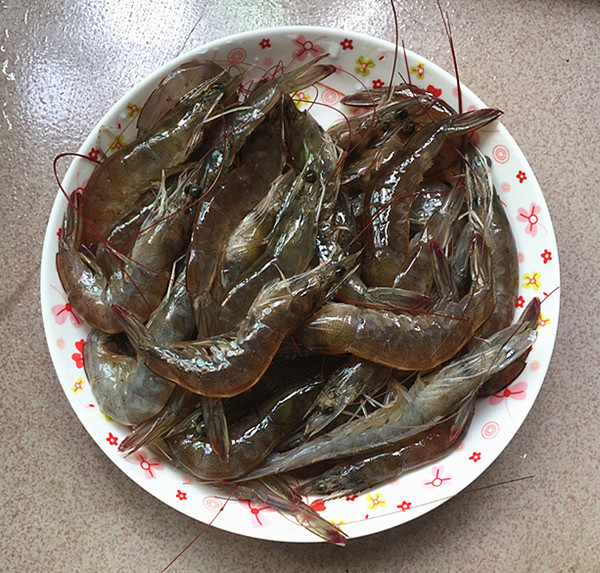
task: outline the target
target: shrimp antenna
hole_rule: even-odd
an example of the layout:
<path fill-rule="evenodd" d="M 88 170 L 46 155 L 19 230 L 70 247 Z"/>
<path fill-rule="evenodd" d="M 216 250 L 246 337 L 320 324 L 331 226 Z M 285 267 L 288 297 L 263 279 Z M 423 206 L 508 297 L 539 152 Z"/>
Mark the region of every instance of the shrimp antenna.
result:
<path fill-rule="evenodd" d="M 394 0 L 390 0 L 393 15 L 395 36 L 394 42 L 395 46 L 393 63 L 391 72 L 390 76 L 390 80 L 387 92 L 386 103 L 392 101 L 393 89 L 393 79 L 395 72 L 397 64 L 398 53 L 399 45 L 399 39 L 398 20 L 397 13 Z M 404 47 L 404 41 L 403 43 L 403 49 Z"/>
<path fill-rule="evenodd" d="M 439 0 L 436 0 L 437 5 L 440 12 L 445 31 L 449 41 L 457 83 L 458 110 L 459 114 L 463 113 L 462 97 L 456 53 L 455 50 L 452 35 L 448 13 L 443 11 Z"/>

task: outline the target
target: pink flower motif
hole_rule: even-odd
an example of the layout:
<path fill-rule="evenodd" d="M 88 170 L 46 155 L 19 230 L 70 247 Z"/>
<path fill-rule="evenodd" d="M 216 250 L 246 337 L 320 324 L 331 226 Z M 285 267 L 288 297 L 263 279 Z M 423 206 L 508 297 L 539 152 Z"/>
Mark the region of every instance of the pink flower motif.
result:
<path fill-rule="evenodd" d="M 373 89 L 383 88 L 382 87 L 384 86 L 384 82 L 380 79 L 377 79 L 372 81 Z"/>
<path fill-rule="evenodd" d="M 352 50 L 353 48 L 353 40 L 351 39 L 345 39 L 339 44 L 342 46 L 343 50 L 348 50 L 348 49 Z"/>
<path fill-rule="evenodd" d="M 430 485 L 436 488 L 442 486 L 444 481 L 447 481 L 451 479 L 450 477 L 441 477 L 442 472 L 443 474 L 444 466 L 434 466 L 432 469 L 432 473 L 434 477 L 430 482 L 424 482 L 424 486 L 428 486 Z"/>
<path fill-rule="evenodd" d="M 69 301 L 63 305 L 56 305 L 51 307 L 51 311 L 55 318 L 56 324 L 62 325 L 68 317 L 73 327 L 78 328 L 81 326 L 81 321 L 76 314 Z"/>
<path fill-rule="evenodd" d="M 264 38 L 259 42 L 259 44 L 262 49 L 270 48 L 271 46 L 270 39 Z"/>
<path fill-rule="evenodd" d="M 144 472 L 147 479 L 156 479 L 157 477 L 156 472 L 164 469 L 164 468 L 159 459 L 155 458 L 147 459 L 144 452 L 137 451 L 133 454 L 134 460 L 128 457 L 127 460 L 133 463 L 137 463 L 141 468 Z"/>
<path fill-rule="evenodd" d="M 524 183 L 522 182 L 527 179 L 525 172 L 521 171 L 519 171 L 516 176 L 520 183 Z"/>
<path fill-rule="evenodd" d="M 527 396 L 526 394 L 527 382 L 521 381 L 510 385 L 501 392 L 490 397 L 489 402 L 492 406 L 500 403 L 504 400 L 510 398 L 517 400 L 525 400 Z"/>
<path fill-rule="evenodd" d="M 309 53 L 315 57 L 325 52 L 325 49 L 321 46 L 311 41 L 306 39 L 301 33 L 297 38 L 292 41 L 299 48 L 292 53 L 292 57 L 301 61 L 303 61 Z"/>
<path fill-rule="evenodd" d="M 534 203 L 530 204 L 529 211 L 523 208 L 518 208 L 517 220 L 527 223 L 525 233 L 535 237 L 537 233 L 537 226 L 539 222 L 539 218 L 538 216 L 541 211 L 541 206 Z"/>
<path fill-rule="evenodd" d="M 264 515 L 260 515 L 261 512 L 272 509 L 268 506 L 258 506 L 254 507 L 250 501 L 247 501 L 248 507 L 250 511 L 252 516 L 252 520 L 251 524 L 253 528 L 254 527 L 268 526 L 269 522 L 268 518 Z"/>

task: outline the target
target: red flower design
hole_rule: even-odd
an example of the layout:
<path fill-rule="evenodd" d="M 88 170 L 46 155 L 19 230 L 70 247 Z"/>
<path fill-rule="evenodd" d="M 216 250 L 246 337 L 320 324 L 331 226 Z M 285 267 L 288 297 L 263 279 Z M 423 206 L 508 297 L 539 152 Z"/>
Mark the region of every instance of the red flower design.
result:
<path fill-rule="evenodd" d="M 187 500 L 187 495 L 186 493 L 181 491 L 182 490 L 177 490 L 177 492 L 176 497 L 180 500 Z"/>
<path fill-rule="evenodd" d="M 411 508 L 411 502 L 404 501 L 399 505 L 397 505 L 398 508 L 402 510 L 402 512 L 404 512 Z"/>
<path fill-rule="evenodd" d="M 99 154 L 99 150 L 94 148 L 92 148 L 88 154 L 89 155 L 87 156 L 93 160 L 97 161 L 98 159 Z"/>
<path fill-rule="evenodd" d="M 426 91 L 427 91 L 433 95 L 438 98 L 440 97 L 442 93 L 442 89 L 436 88 L 436 87 L 432 85 L 428 85 L 426 89 Z"/>
<path fill-rule="evenodd" d="M 521 295 L 520 295 L 516 298 L 515 307 L 518 308 L 523 308 L 525 303 L 525 300 L 523 296 Z"/>
<path fill-rule="evenodd" d="M 118 442 L 118 438 L 115 436 L 110 432 L 109 433 L 107 439 L 106 437 L 106 441 L 108 441 L 111 446 L 116 446 Z"/>
<path fill-rule="evenodd" d="M 344 50 L 350 49 L 351 51 L 353 48 L 353 43 L 352 45 L 353 40 L 351 39 L 344 39 L 340 44 Z"/>
<path fill-rule="evenodd" d="M 380 79 L 375 79 L 377 80 L 373 80 L 372 84 L 374 89 L 376 89 L 380 88 L 384 86 L 384 82 Z"/>
<path fill-rule="evenodd" d="M 481 458 L 481 453 L 477 452 L 473 452 L 473 454 L 468 458 L 474 462 L 478 462 Z"/>
<path fill-rule="evenodd" d="M 522 182 L 527 179 L 525 172 L 521 171 L 519 171 L 516 176 L 520 183 L 524 183 Z"/>
<path fill-rule="evenodd" d="M 75 343 L 75 345 L 76 349 L 80 351 L 77 353 L 73 353 L 71 357 L 75 362 L 78 369 L 83 367 L 83 355 L 82 357 L 83 349 L 85 344 L 85 340 L 81 339 Z"/>
<path fill-rule="evenodd" d="M 325 504 L 323 499 L 317 499 L 310 503 L 310 507 L 316 511 L 324 511 L 326 508 Z"/>
<path fill-rule="evenodd" d="M 271 47 L 270 40 L 271 39 L 263 38 L 259 43 L 262 49 L 270 48 Z"/>
<path fill-rule="evenodd" d="M 355 495 L 348 496 L 346 497 L 346 501 L 353 501 L 357 499 L 358 495 L 354 494 Z"/>
<path fill-rule="evenodd" d="M 551 260 L 552 260 L 552 256 L 551 252 L 546 249 L 540 256 L 542 257 L 544 264 L 545 264 Z"/>

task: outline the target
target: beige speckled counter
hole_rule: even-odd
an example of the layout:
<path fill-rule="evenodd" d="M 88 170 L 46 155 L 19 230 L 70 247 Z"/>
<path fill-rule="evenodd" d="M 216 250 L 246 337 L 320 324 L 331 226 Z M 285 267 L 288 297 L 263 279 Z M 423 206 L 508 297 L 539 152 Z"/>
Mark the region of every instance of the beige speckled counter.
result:
<path fill-rule="evenodd" d="M 57 191 L 51 161 L 59 152 L 74 151 L 111 104 L 135 83 L 181 52 L 226 35 L 265 26 L 311 24 L 358 31 L 393 40 L 394 30 L 389 4 L 381 0 L 347 2 L 214 0 L 142 2 L 138 0 L 30 2 L 0 1 L 0 262 L 0 320 L 2 367 L 0 458 L 0 571 L 161 571 L 204 527 L 163 504 L 131 482 L 96 446 L 71 409 L 59 385 L 45 342 L 39 303 L 39 264 L 47 219 Z M 590 572 L 600 570 L 600 504 L 598 355 L 600 337 L 597 252 L 600 154 L 599 119 L 600 6 L 596 0 L 487 0 L 442 2 L 450 15 L 462 80 L 488 104 L 505 109 L 503 122 L 526 155 L 543 190 L 553 220 L 561 258 L 561 317 L 554 354 L 544 385 L 527 420 L 497 461 L 464 492 L 421 518 L 382 533 L 350 541 L 344 549 L 323 544 L 288 544 L 260 541 L 209 528 L 182 556 L 169 571 L 333 571 L 338 572 L 379 571 L 561 571 Z M 453 64 L 435 0 L 398 1 L 399 32 L 407 47 L 450 70 Z M 521 482 L 497 485 L 517 477 L 529 477 Z"/>

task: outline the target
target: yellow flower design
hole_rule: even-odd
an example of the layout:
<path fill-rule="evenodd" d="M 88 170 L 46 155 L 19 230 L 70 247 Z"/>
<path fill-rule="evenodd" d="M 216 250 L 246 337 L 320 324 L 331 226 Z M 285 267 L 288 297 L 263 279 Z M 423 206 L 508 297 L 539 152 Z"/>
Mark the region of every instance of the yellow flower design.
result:
<path fill-rule="evenodd" d="M 545 314 L 541 313 L 540 312 L 540 317 L 538 325 L 538 329 L 539 328 L 543 327 L 550 323 L 550 318 L 543 315 Z"/>
<path fill-rule="evenodd" d="M 540 289 L 541 285 L 540 278 L 541 280 L 541 274 L 537 272 L 532 272 L 532 274 L 526 273 L 523 277 L 524 282 L 522 283 L 525 289 L 533 288 L 536 292 Z"/>
<path fill-rule="evenodd" d="M 142 111 L 141 110 L 139 106 L 130 102 L 127 105 L 128 112 L 127 115 L 128 118 L 133 118 L 138 114 Z"/>
<path fill-rule="evenodd" d="M 85 382 L 80 376 L 74 383 L 74 386 L 71 387 L 71 390 L 75 393 L 83 389 Z"/>
<path fill-rule="evenodd" d="M 111 422 L 114 420 L 109 416 L 100 408 L 99 409 L 100 413 L 102 414 L 107 422 Z"/>
<path fill-rule="evenodd" d="M 332 519 L 329 521 L 334 525 L 339 527 L 340 526 L 344 524 L 345 524 L 345 520 L 341 519 L 338 520 Z"/>
<path fill-rule="evenodd" d="M 362 75 L 364 78 L 370 74 L 370 68 L 376 67 L 373 60 L 364 58 L 364 56 L 360 56 L 356 61 L 357 66 L 355 68 L 355 72 Z"/>
<path fill-rule="evenodd" d="M 118 134 L 113 141 L 109 146 L 109 150 L 114 152 L 122 148 L 125 144 L 123 137 L 123 134 Z"/>
<path fill-rule="evenodd" d="M 381 507 L 382 508 L 386 506 L 386 501 L 381 498 L 381 493 L 376 493 L 374 494 L 367 494 L 367 500 L 368 504 L 367 505 L 368 509 L 373 510 Z"/>
<path fill-rule="evenodd" d="M 411 73 L 416 74 L 418 79 L 423 79 L 423 78 L 425 74 L 425 64 L 422 62 L 417 62 L 417 66 L 411 66 L 410 71 Z"/>
<path fill-rule="evenodd" d="M 298 108 L 298 109 L 302 109 L 304 106 L 308 107 L 311 101 L 311 97 L 308 93 L 301 91 L 292 93 L 292 98 Z"/>

